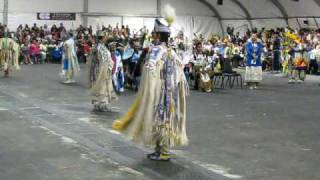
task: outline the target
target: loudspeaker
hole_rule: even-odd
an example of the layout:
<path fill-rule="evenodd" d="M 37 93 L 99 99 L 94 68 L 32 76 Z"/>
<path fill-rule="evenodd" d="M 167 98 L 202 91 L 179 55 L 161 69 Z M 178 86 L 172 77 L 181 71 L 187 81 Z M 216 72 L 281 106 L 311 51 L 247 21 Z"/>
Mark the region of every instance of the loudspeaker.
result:
<path fill-rule="evenodd" d="M 219 5 L 223 5 L 223 0 L 217 0 L 217 4 Z"/>

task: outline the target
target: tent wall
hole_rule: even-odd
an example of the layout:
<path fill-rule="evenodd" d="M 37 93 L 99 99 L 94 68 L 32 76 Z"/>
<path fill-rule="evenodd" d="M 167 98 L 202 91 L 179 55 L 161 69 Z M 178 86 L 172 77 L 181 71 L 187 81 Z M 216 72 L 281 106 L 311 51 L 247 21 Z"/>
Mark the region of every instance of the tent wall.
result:
<path fill-rule="evenodd" d="M 254 18 L 273 17 L 282 17 L 282 15 L 279 9 L 269 0 L 258 0 L 260 1 L 254 0 L 239 0 L 249 12 L 252 17 Z"/>
<path fill-rule="evenodd" d="M 157 0 L 137 0 L 133 1 L 127 0 L 116 0 L 118 1 L 110 0 L 89 0 L 89 4 L 88 11 L 91 13 L 105 13 L 111 15 L 119 15 L 142 16 L 147 15 L 156 16 L 157 14 Z M 166 4 L 170 4 L 171 6 L 175 7 L 177 15 L 180 16 L 215 16 L 209 8 L 195 0 L 161 0 L 161 11 Z M 163 11 L 160 12 L 163 13 Z"/>
<path fill-rule="evenodd" d="M 0 22 L 3 23 L 3 14 L 4 4 L 4 0 L 0 0 Z"/>
<path fill-rule="evenodd" d="M 3 13 L 4 4 L 4 0 L 0 0 L 0 12 Z"/>
<path fill-rule="evenodd" d="M 220 34 L 222 33 L 219 25 L 218 19 L 214 17 L 194 16 L 182 16 L 178 17 L 176 22 L 172 29 L 171 29 L 174 35 L 175 34 L 179 32 L 177 31 L 183 30 L 186 36 L 189 37 L 194 37 L 194 34 L 200 35 L 201 34 L 205 37 L 209 37 L 212 33 L 216 33 Z"/>
<path fill-rule="evenodd" d="M 218 33 L 222 33 L 218 17 L 221 17 L 224 30 L 230 24 L 241 32 L 245 32 L 247 27 L 250 27 L 250 21 L 254 27 L 259 27 L 273 28 L 281 26 L 286 26 L 284 15 L 288 13 L 289 19 L 289 25 L 295 28 L 308 26 L 309 27 L 318 27 L 320 16 L 319 5 L 313 0 L 301 0 L 297 2 L 290 0 L 276 0 L 280 5 L 284 7 L 284 11 L 281 12 L 279 7 L 274 4 L 272 0 L 225 0 L 222 6 L 217 5 L 217 0 L 207 0 L 203 1 L 197 0 L 110 0 L 58 0 L 54 1 L 50 0 L 8 0 L 8 25 L 9 29 L 14 30 L 20 24 L 31 24 L 36 23 L 40 25 L 46 24 L 51 25 L 60 23 L 60 21 L 38 21 L 36 15 L 37 12 L 72 12 L 77 14 L 75 21 L 63 21 L 64 25 L 68 28 L 76 27 L 84 22 L 84 16 L 88 16 L 88 25 L 92 25 L 95 29 L 98 24 L 102 24 L 106 25 L 110 24 L 114 26 L 118 23 L 120 25 L 129 25 L 132 30 L 137 30 L 145 25 L 149 29 L 153 29 L 153 18 L 158 16 L 160 10 L 160 15 L 163 14 L 163 7 L 167 4 L 171 4 L 176 10 L 178 18 L 174 29 L 184 29 L 187 34 L 201 33 L 207 36 L 213 32 Z M 0 22 L 3 22 L 4 0 L 0 0 Z M 306 17 L 309 21 L 309 26 L 303 23 Z M 88 7 L 83 7 L 86 5 L 85 1 L 88 1 Z"/>
<path fill-rule="evenodd" d="M 281 19 L 258 19 L 256 20 L 252 20 L 253 26 L 258 28 L 259 29 L 264 27 L 264 28 L 268 29 L 272 28 L 285 27 L 287 26 L 285 20 Z"/>
<path fill-rule="evenodd" d="M 19 24 L 26 24 L 26 23 L 30 25 L 34 23 L 41 25 L 45 24 L 49 25 L 58 24 L 61 22 L 68 28 L 76 27 L 82 23 L 82 18 L 80 14 L 83 10 L 83 0 L 58 0 L 54 1 L 50 0 L 9 0 L 8 5 L 8 26 L 10 30 L 15 30 Z M 77 13 L 76 20 L 74 21 L 49 21 L 37 20 L 37 12 L 70 12 Z"/>
<path fill-rule="evenodd" d="M 289 26 L 294 29 L 305 28 L 320 28 L 319 26 L 320 24 L 319 25 L 320 21 L 320 18 L 292 18 L 290 19 L 289 20 Z M 305 24 L 304 21 L 308 21 L 308 24 Z"/>
<path fill-rule="evenodd" d="M 298 18 L 298 20 L 300 24 L 301 27 L 304 28 L 319 28 L 319 25 L 316 19 L 314 18 Z"/>
<path fill-rule="evenodd" d="M 224 30 L 225 29 L 229 26 L 233 27 L 235 28 L 234 32 L 235 30 L 235 34 L 236 32 L 240 32 L 241 35 L 244 35 L 248 28 L 250 28 L 249 22 L 246 20 L 224 20 L 222 21 L 223 25 Z"/>
<path fill-rule="evenodd" d="M 189 37 L 193 37 L 194 33 L 199 34 L 203 34 L 206 38 L 212 33 L 216 33 L 221 34 L 221 30 L 219 26 L 218 19 L 213 17 L 195 16 L 177 16 L 176 20 L 171 29 L 173 35 L 177 34 L 181 30 L 183 30 L 185 34 Z M 137 17 L 130 17 L 112 16 L 114 17 L 108 16 L 102 16 L 98 17 L 89 17 L 88 19 L 89 25 L 92 25 L 94 32 L 103 25 L 106 26 L 110 25 L 114 27 L 118 24 L 119 26 L 124 25 L 129 25 L 130 29 L 136 32 L 140 30 L 145 25 L 150 32 L 153 30 L 155 18 Z"/>
<path fill-rule="evenodd" d="M 110 25 L 114 27 L 118 24 L 119 25 L 121 25 L 121 21 L 122 21 L 121 17 L 117 16 L 102 16 L 100 17 L 88 17 L 88 25 L 93 27 L 93 30 L 96 31 L 96 30 L 101 28 L 102 25 L 106 26 Z"/>
<path fill-rule="evenodd" d="M 120 15 L 128 14 L 133 15 L 156 15 L 157 11 L 157 1 L 155 0 L 89 0 L 89 12 L 107 13 L 111 14 Z"/>
<path fill-rule="evenodd" d="M 288 0 L 278 0 L 285 8 L 289 16 L 311 16 L 320 16 L 319 6 L 320 5 L 316 4 L 315 0 L 302 0 L 298 1 Z"/>
<path fill-rule="evenodd" d="M 176 10 L 177 15 L 182 16 L 215 16 L 211 10 L 208 7 L 201 3 L 200 4 L 198 0 L 161 0 L 161 4 L 162 8 L 161 8 L 163 11 L 163 7 L 167 4 L 169 4 L 175 8 Z"/>
<path fill-rule="evenodd" d="M 223 1 L 223 5 L 221 6 L 217 5 L 217 1 L 215 0 L 209 0 L 210 4 L 215 7 L 221 16 L 221 17 L 226 18 L 241 18 L 245 19 L 246 17 L 245 13 L 242 11 L 240 7 L 230 0 L 227 0 Z"/>
<path fill-rule="evenodd" d="M 83 1 L 81 0 L 54 0 L 56 1 L 48 0 L 9 0 L 9 12 L 25 13 L 44 12 L 82 12 L 83 10 Z"/>

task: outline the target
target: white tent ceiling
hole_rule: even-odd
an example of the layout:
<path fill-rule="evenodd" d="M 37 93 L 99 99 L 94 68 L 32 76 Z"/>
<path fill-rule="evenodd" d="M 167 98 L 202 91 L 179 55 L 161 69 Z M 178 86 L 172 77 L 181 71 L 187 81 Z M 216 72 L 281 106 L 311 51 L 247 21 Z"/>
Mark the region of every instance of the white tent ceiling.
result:
<path fill-rule="evenodd" d="M 0 19 L 8 23 L 9 28 L 16 28 L 18 24 L 32 23 L 45 24 L 54 24 L 59 22 L 53 21 L 39 21 L 36 17 L 36 12 L 72 12 L 77 13 L 77 20 L 72 22 L 68 21 L 64 22 L 65 25 L 70 27 L 85 24 L 96 26 L 98 23 L 103 24 L 128 24 L 135 26 L 146 25 L 151 28 L 152 18 L 160 16 L 162 13 L 161 9 L 166 4 L 170 4 L 175 7 L 178 15 L 177 28 L 188 30 L 191 35 L 194 32 L 199 33 L 203 33 L 207 35 L 211 32 L 221 33 L 225 30 L 226 26 L 231 25 L 242 31 L 247 27 L 264 27 L 271 28 L 289 25 L 294 28 L 309 26 L 303 23 L 308 20 L 310 27 L 318 27 L 320 15 L 320 0 L 301 0 L 297 1 L 291 0 L 224 0 L 222 5 L 217 5 L 217 0 L 119 0 L 44 0 L 0 0 Z M 7 15 L 5 8 L 7 2 Z"/>

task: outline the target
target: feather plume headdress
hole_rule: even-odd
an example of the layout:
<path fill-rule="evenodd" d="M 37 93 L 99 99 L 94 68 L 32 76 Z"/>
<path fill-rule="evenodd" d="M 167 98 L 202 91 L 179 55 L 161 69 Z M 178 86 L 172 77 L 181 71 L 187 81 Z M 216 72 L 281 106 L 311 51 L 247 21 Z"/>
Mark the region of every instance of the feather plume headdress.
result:
<path fill-rule="evenodd" d="M 168 4 L 166 4 L 164 8 L 164 18 L 167 22 L 169 26 L 171 26 L 175 20 L 176 18 L 176 13 L 174 8 Z"/>
<path fill-rule="evenodd" d="M 171 6 L 167 4 L 164 8 L 164 20 L 166 21 L 161 21 L 160 19 L 156 19 L 155 22 L 155 32 L 161 32 L 170 33 L 170 27 L 173 23 L 175 21 L 176 17 L 175 9 Z"/>

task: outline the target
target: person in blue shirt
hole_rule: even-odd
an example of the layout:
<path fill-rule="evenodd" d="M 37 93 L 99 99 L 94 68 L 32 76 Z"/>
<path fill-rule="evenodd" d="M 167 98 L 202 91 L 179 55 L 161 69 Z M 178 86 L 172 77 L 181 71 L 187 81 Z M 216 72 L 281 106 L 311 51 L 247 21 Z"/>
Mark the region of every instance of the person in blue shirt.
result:
<path fill-rule="evenodd" d="M 62 46 L 59 46 L 59 42 L 57 42 L 55 46 L 54 46 L 52 51 L 51 52 L 52 61 L 55 63 L 60 63 L 62 58 L 63 49 Z"/>
<path fill-rule="evenodd" d="M 137 46 L 134 47 L 134 52 L 130 60 L 130 71 L 132 78 L 133 76 L 133 80 L 132 84 L 135 90 L 137 91 L 138 89 L 139 84 L 138 77 L 135 76 L 135 69 L 136 69 L 141 56 L 141 52 L 139 50 Z"/>
<path fill-rule="evenodd" d="M 262 63 L 261 58 L 263 51 L 263 44 L 258 39 L 256 34 L 253 34 L 251 39 L 249 39 L 246 45 L 246 51 L 247 63 L 245 76 L 245 80 L 250 89 L 257 89 L 258 84 L 262 81 Z"/>
<path fill-rule="evenodd" d="M 110 47 L 111 57 L 114 64 L 112 72 L 113 74 L 113 84 L 115 89 L 117 93 L 121 93 L 124 92 L 124 73 L 123 69 L 122 56 L 121 52 L 117 48 L 117 44 L 115 43 L 110 43 Z"/>

